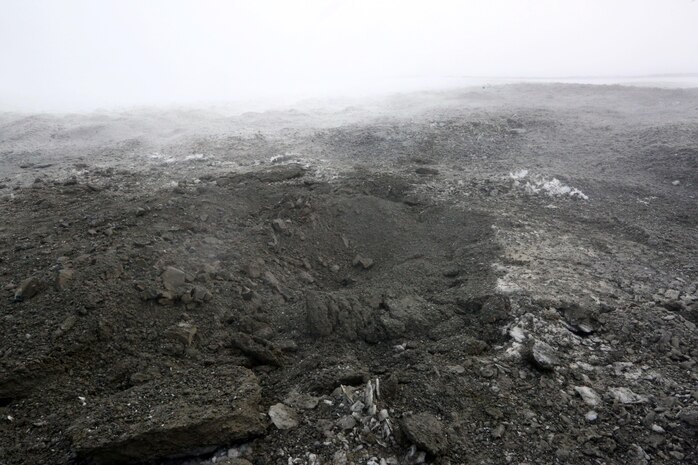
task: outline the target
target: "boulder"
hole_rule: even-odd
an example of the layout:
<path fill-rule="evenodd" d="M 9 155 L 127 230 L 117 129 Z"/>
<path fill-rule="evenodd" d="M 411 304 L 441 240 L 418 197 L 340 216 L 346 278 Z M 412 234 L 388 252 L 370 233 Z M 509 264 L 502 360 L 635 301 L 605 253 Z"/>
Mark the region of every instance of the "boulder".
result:
<path fill-rule="evenodd" d="M 261 396 L 257 377 L 249 370 L 239 366 L 213 369 L 193 369 L 173 373 L 167 377 L 137 386 L 104 399 L 88 400 L 88 412 L 70 428 L 74 450 L 80 460 L 101 463 L 130 463 L 210 452 L 219 447 L 261 435 L 264 431 L 265 425 L 258 409 Z"/>
<path fill-rule="evenodd" d="M 420 413 L 403 418 L 402 427 L 407 438 L 419 448 L 433 455 L 438 455 L 448 449 L 448 442 L 441 421 L 433 415 L 429 413 Z"/>

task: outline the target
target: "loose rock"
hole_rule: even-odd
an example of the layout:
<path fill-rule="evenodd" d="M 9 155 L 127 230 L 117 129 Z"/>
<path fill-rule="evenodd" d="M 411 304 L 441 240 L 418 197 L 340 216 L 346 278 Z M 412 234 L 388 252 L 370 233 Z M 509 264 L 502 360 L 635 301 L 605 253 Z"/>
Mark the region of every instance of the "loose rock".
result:
<path fill-rule="evenodd" d="M 448 444 L 441 421 L 433 415 L 429 413 L 421 413 L 412 415 L 403 419 L 402 424 L 403 430 L 407 437 L 411 441 L 420 448 L 432 454 L 437 455 L 447 450 Z"/>
<path fill-rule="evenodd" d="M 536 340 L 532 345 L 530 355 L 531 360 L 535 366 L 542 370 L 548 371 L 553 370 L 555 366 L 559 364 L 559 360 L 554 350 L 551 346 L 544 342 Z"/>
<path fill-rule="evenodd" d="M 631 404 L 644 403 L 648 401 L 647 397 L 635 393 L 628 388 L 624 387 L 610 388 L 609 392 L 612 397 L 623 404 Z"/>
<path fill-rule="evenodd" d="M 28 278 L 21 282 L 15 292 L 14 299 L 17 302 L 32 298 L 42 291 L 44 287 L 44 283 L 36 277 L 33 276 Z"/>
<path fill-rule="evenodd" d="M 360 267 L 365 270 L 367 270 L 373 267 L 374 263 L 373 259 L 369 258 L 362 257 L 361 255 L 356 255 L 352 262 L 352 265 L 356 267 Z"/>
<path fill-rule="evenodd" d="M 83 418 L 71 427 L 73 443 L 80 459 L 102 463 L 129 463 L 159 459 L 196 450 L 212 449 L 261 434 L 265 428 L 258 412 L 258 404 L 260 400 L 260 389 L 256 378 L 252 372 L 240 367 L 222 368 L 173 372 L 167 377 L 120 392 L 101 402 L 87 404 L 95 406 L 88 409 Z"/>
<path fill-rule="evenodd" d="M 588 405 L 593 407 L 597 406 L 601 404 L 601 399 L 599 395 L 591 388 L 586 386 L 575 386 L 574 389 L 580 396 L 584 402 Z"/>
<path fill-rule="evenodd" d="M 298 424 L 298 420 L 296 412 L 293 409 L 282 403 L 278 403 L 270 407 L 268 414 L 272 422 L 278 429 L 285 430 L 295 428 Z"/>
<path fill-rule="evenodd" d="M 170 266 L 170 267 L 165 268 L 161 276 L 164 288 L 170 291 L 176 291 L 180 287 L 184 285 L 186 277 L 185 273 L 181 270 Z"/>
<path fill-rule="evenodd" d="M 319 402 L 319 398 L 312 396 L 308 394 L 301 394 L 296 391 L 292 391 L 284 400 L 283 403 L 291 407 L 299 409 L 313 409 L 317 406 Z"/>

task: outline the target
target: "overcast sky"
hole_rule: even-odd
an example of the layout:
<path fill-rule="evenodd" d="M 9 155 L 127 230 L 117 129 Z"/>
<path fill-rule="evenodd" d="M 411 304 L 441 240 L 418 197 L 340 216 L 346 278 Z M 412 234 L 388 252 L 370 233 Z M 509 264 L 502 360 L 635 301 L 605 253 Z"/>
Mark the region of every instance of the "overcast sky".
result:
<path fill-rule="evenodd" d="M 698 2 L 691 0 L 483 0 L 479 1 L 399 0 L 226 1 L 202 0 L 0 0 L 0 110 L 55 111 L 157 104 L 172 104 L 354 93 L 389 88 L 392 82 L 408 79 L 426 83 L 456 76 L 545 76 L 638 75 L 672 73 L 698 73 Z"/>

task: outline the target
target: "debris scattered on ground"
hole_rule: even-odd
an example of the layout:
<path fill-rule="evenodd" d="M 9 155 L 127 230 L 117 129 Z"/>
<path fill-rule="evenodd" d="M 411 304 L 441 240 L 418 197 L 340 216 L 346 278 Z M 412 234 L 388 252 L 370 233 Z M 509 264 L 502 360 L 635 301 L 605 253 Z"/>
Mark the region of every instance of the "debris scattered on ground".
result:
<path fill-rule="evenodd" d="M 0 125 L 0 209 L 0 281 L 5 297 L 0 306 L 0 463 L 11 465 L 30 463 L 91 463 L 364 465 L 557 462 L 562 463 L 696 463 L 698 307 L 695 171 L 697 110 L 694 92 L 567 86 L 514 86 L 457 94 L 399 97 L 385 114 L 352 107 L 340 112 L 267 112 L 212 119 L 203 112 L 144 116 L 138 113 L 27 117 L 5 116 Z M 568 102 L 585 101 L 585 113 L 569 113 Z"/>

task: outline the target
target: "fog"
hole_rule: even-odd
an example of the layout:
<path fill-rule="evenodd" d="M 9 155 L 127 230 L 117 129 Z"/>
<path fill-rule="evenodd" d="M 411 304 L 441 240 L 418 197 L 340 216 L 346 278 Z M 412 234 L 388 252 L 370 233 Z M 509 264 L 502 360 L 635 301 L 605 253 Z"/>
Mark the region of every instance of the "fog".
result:
<path fill-rule="evenodd" d="M 39 111 L 75 111 L 143 105 L 168 105 L 235 102 L 285 102 L 308 97 L 348 96 L 424 88 L 456 86 L 502 79 L 636 76 L 698 73 L 698 2 L 687 0 L 598 0 L 368 1 L 209 1 L 65 0 L 60 1 L 2 0 L 0 20 L 0 110 Z"/>

